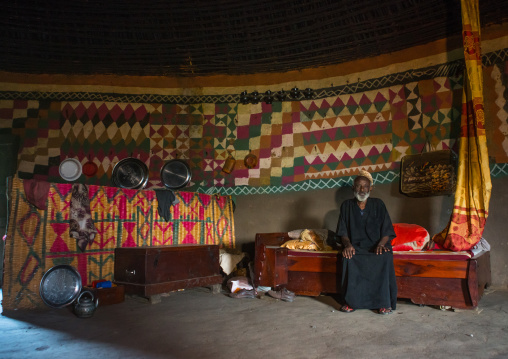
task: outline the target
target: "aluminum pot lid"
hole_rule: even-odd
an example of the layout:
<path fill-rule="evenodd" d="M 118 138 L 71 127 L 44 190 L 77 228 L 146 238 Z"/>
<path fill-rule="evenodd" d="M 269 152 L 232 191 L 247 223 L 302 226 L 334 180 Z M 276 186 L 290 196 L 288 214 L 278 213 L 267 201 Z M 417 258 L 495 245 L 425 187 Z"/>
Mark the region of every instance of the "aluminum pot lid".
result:
<path fill-rule="evenodd" d="M 125 158 L 117 163 L 113 169 L 112 178 L 114 185 L 122 188 L 131 189 L 140 189 L 144 187 L 147 183 L 149 178 L 149 174 L 147 166 L 143 162 L 138 159 L 134 158 Z"/>
<path fill-rule="evenodd" d="M 165 163 L 161 170 L 161 180 L 166 187 L 172 189 L 179 189 L 184 187 L 190 182 L 191 178 L 191 171 L 189 166 L 186 161 L 181 160 L 177 159 L 173 159 Z"/>
<path fill-rule="evenodd" d="M 79 272 L 71 266 L 67 265 L 58 265 L 49 269 L 43 276 L 40 283 L 40 295 L 44 303 L 49 306 L 55 308 L 60 308 L 68 305 L 75 301 L 82 289 L 82 281 Z"/>

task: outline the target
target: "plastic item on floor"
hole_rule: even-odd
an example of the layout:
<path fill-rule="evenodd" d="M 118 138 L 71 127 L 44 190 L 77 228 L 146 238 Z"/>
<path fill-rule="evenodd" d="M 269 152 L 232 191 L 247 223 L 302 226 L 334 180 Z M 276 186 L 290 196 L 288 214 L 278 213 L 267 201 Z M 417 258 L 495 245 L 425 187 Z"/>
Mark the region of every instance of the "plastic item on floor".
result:
<path fill-rule="evenodd" d="M 107 281 L 105 280 L 107 279 L 98 279 L 100 280 L 96 280 L 92 281 L 92 286 L 93 288 L 97 288 L 97 284 L 103 282 Z"/>
<path fill-rule="evenodd" d="M 234 278 L 230 278 L 227 282 L 227 286 L 230 290 L 231 293 L 235 293 L 243 289 L 249 290 L 253 290 L 253 286 L 249 283 L 249 279 L 246 277 L 232 277 Z"/>
<path fill-rule="evenodd" d="M 245 289 L 238 290 L 240 291 L 230 293 L 229 296 L 233 298 L 256 298 L 256 294 L 254 289 L 249 289 L 251 290 Z"/>
<path fill-rule="evenodd" d="M 270 288 L 272 287 L 262 286 L 258 286 L 257 288 L 258 292 L 267 292 L 272 289 Z"/>

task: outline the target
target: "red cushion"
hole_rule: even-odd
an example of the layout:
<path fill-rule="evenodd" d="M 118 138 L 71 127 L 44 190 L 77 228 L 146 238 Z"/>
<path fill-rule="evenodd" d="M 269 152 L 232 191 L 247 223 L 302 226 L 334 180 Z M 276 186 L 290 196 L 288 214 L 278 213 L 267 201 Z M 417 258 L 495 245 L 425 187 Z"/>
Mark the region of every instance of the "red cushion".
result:
<path fill-rule="evenodd" d="M 396 237 L 392 241 L 393 251 L 402 251 L 421 250 L 429 242 L 430 238 L 428 231 L 424 228 L 420 226 L 415 224 L 399 223 L 394 223 L 393 226 L 395 231 Z"/>

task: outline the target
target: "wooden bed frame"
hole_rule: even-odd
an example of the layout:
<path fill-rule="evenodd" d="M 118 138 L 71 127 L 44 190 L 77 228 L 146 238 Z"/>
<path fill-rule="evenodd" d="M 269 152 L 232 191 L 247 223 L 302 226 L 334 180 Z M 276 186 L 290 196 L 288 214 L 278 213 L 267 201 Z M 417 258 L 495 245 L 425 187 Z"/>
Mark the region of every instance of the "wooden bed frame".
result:
<path fill-rule="evenodd" d="M 437 255 L 429 251 L 424 252 L 394 252 L 394 261 L 398 290 L 398 298 L 409 299 L 415 304 L 424 305 L 449 306 L 459 309 L 472 309 L 476 307 L 486 287 L 491 284 L 490 259 L 490 252 L 482 252 L 471 258 L 460 253 L 452 252 L 448 255 Z M 279 289 L 284 287 L 298 295 L 317 296 L 323 293 L 339 293 L 339 282 L 342 269 L 342 257 L 338 251 L 319 252 L 294 250 L 279 247 L 285 242 L 291 239 L 287 233 L 257 233 L 255 241 L 255 265 L 254 282 L 256 286 L 265 286 Z"/>

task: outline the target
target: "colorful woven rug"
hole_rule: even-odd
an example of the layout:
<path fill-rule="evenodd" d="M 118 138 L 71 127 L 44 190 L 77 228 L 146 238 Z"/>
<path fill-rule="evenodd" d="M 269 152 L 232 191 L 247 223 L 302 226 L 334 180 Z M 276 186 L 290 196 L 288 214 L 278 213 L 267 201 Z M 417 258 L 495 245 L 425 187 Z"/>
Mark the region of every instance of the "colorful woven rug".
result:
<path fill-rule="evenodd" d="M 235 238 L 232 200 L 230 196 L 211 195 L 186 192 L 174 192 L 180 202 L 171 207 L 171 220 L 167 222 L 159 216 L 157 199 L 154 191 L 144 190 L 132 190 L 101 186 L 89 185 L 89 191 L 91 212 L 98 233 L 93 243 L 83 252 L 77 247 L 77 241 L 69 236 L 69 211 L 72 184 L 51 184 L 49 192 L 46 211 L 39 210 L 26 201 L 22 180 L 15 178 L 12 185 L 11 207 L 5 253 L 3 296 L 3 308 L 8 310 L 44 307 L 39 291 L 39 285 L 43 275 L 47 270 L 56 265 L 67 264 L 76 268 L 82 277 L 83 285 L 91 284 L 92 280 L 101 279 L 113 280 L 114 268 L 114 248 L 119 247 L 177 245 L 186 243 L 207 244 L 218 244 L 224 247 L 235 247 Z"/>

